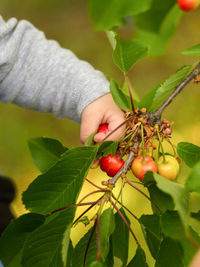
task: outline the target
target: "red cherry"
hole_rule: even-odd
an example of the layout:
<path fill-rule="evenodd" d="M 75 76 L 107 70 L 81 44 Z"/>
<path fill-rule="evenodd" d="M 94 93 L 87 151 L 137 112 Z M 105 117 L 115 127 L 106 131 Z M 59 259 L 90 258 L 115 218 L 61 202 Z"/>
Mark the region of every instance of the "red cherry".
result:
<path fill-rule="evenodd" d="M 97 132 L 98 133 L 106 133 L 108 130 L 108 124 L 106 123 L 102 124 L 101 124 Z"/>
<path fill-rule="evenodd" d="M 200 3 L 200 1 L 198 0 L 178 0 L 178 4 L 180 8 L 181 9 L 183 9 L 181 10 L 188 12 L 186 11 L 191 11 L 197 8 Z"/>
<path fill-rule="evenodd" d="M 132 171 L 134 175 L 142 181 L 144 176 L 147 171 L 157 172 L 157 165 L 155 161 L 149 156 L 145 155 L 145 161 L 143 164 L 143 156 L 139 156 L 134 159 L 131 166 Z"/>
<path fill-rule="evenodd" d="M 124 160 L 119 158 L 119 156 L 116 152 L 115 155 L 110 154 L 105 157 L 102 157 L 100 160 L 100 167 L 102 171 L 106 172 L 108 176 L 112 177 L 116 175 L 116 174 L 122 167 L 124 163 Z"/>

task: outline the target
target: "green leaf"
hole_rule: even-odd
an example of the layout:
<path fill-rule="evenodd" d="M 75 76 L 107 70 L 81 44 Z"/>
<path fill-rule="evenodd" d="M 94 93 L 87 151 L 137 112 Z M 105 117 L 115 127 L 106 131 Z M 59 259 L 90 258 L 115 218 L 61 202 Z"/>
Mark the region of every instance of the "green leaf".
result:
<path fill-rule="evenodd" d="M 151 173 L 149 172 L 147 172 L 144 177 L 143 180 L 144 186 L 147 187 L 150 195 L 151 201 L 152 199 L 151 206 L 154 213 L 155 214 L 160 215 L 160 210 L 163 214 L 166 210 L 173 210 L 175 205 L 174 204 L 173 199 L 166 193 L 160 190 L 154 180 Z M 159 211 L 158 209 L 159 207 Z"/>
<path fill-rule="evenodd" d="M 68 149 L 64 147 L 63 146 L 58 140 L 57 142 L 57 140 L 45 137 L 41 137 L 37 138 L 31 139 L 28 142 L 29 147 L 33 160 L 35 164 L 41 172 L 45 172 L 57 162 L 61 155 L 62 154 Z"/>
<path fill-rule="evenodd" d="M 147 263 L 146 262 L 146 257 L 144 251 L 141 247 L 138 247 L 136 251 L 136 253 L 132 260 L 130 262 L 127 267 L 148 267 Z"/>
<path fill-rule="evenodd" d="M 28 188 L 23 194 L 23 201 L 27 209 L 42 214 L 46 214 L 54 210 L 67 205 L 74 204 L 80 191 L 82 187 L 83 182 L 88 170 L 94 159 L 96 155 L 98 149 L 95 145 L 91 147 L 81 147 L 73 148 L 67 151 L 62 155 L 60 160 L 50 169 L 45 173 L 39 176 L 30 184 Z"/>
<path fill-rule="evenodd" d="M 111 46 L 113 49 L 114 50 L 116 46 L 116 33 L 113 31 L 106 31 L 106 35 L 111 45 Z"/>
<path fill-rule="evenodd" d="M 191 242 L 186 237 L 180 240 L 179 241 L 183 250 L 184 255 L 183 259 L 185 264 L 184 266 L 189 266 L 193 258 L 197 251 L 197 250 Z M 190 236 L 192 236 L 193 240 L 196 240 L 200 245 L 200 239 L 198 234 L 190 227 L 189 230 Z M 191 237 L 190 238 L 191 240 Z"/>
<path fill-rule="evenodd" d="M 200 174 L 200 162 L 198 162 L 193 168 L 186 181 L 185 188 L 185 190 L 190 192 L 195 192 L 199 194 L 200 194 L 200 178 L 199 180 Z"/>
<path fill-rule="evenodd" d="M 131 84 L 130 84 L 131 90 L 132 98 L 133 96 L 134 107 L 138 107 L 139 99 L 139 97 L 136 91 Z M 128 86 L 127 85 L 126 81 L 125 80 L 122 86 L 122 92 L 130 99 Z M 129 80 L 129 84 L 130 82 Z"/>
<path fill-rule="evenodd" d="M 25 243 L 26 241 L 34 230 L 44 223 L 45 219 L 45 217 L 44 216 L 39 214 L 30 213 L 28 214 L 23 215 L 16 220 L 12 220 L 11 222 L 3 233 L 0 239 L 0 258 L 4 265 L 7 266 L 11 266 L 15 267 L 18 266 L 22 266 L 21 263 L 21 259 L 23 251 L 25 247 Z"/>
<path fill-rule="evenodd" d="M 103 267 L 103 264 L 101 262 L 95 261 L 96 262 L 92 262 L 90 265 L 90 267 Z"/>
<path fill-rule="evenodd" d="M 119 143 L 116 141 L 104 141 L 100 146 L 98 151 L 98 155 L 99 154 L 101 155 L 103 152 L 103 156 L 107 156 L 108 154 L 112 154 L 114 157 L 115 152 L 116 153 L 118 146 Z"/>
<path fill-rule="evenodd" d="M 103 261 L 105 261 L 107 256 L 109 252 L 110 246 L 110 237 L 113 232 L 115 228 L 115 223 L 113 211 L 111 208 L 109 208 L 105 210 L 100 217 L 100 225 L 99 223 L 100 229 L 100 233 L 101 247 L 100 254 L 102 258 Z"/>
<path fill-rule="evenodd" d="M 178 242 L 169 238 L 165 238 L 162 242 L 160 248 L 157 259 L 156 260 L 155 267 L 183 267 L 185 266 L 183 260 L 183 253 Z"/>
<path fill-rule="evenodd" d="M 156 259 L 159 249 L 162 240 L 162 236 L 160 224 L 160 217 L 157 215 L 142 215 L 140 219 L 139 220 L 144 236 L 150 251 L 153 257 Z"/>
<path fill-rule="evenodd" d="M 193 212 L 190 214 L 192 218 L 196 218 L 195 219 L 200 221 L 200 209 L 197 213 Z"/>
<path fill-rule="evenodd" d="M 120 109 L 124 110 L 128 110 L 132 109 L 130 107 L 130 98 L 122 92 L 123 91 L 119 88 L 117 82 L 112 79 L 111 78 L 110 85 L 110 91 L 115 102 L 119 107 Z"/>
<path fill-rule="evenodd" d="M 179 83 L 184 80 L 185 77 L 189 74 L 193 67 L 194 66 L 184 66 L 179 69 L 171 76 L 166 80 L 159 85 L 154 89 L 151 91 L 140 101 L 139 106 L 140 108 L 145 107 L 146 107 L 149 112 L 155 111 L 173 92 Z"/>
<path fill-rule="evenodd" d="M 121 216 L 116 212 L 114 216 L 115 218 L 115 229 L 112 235 L 113 253 L 115 257 L 118 257 L 122 262 L 124 267 L 126 265 L 128 257 L 129 238 L 129 231 L 127 227 L 121 218 Z M 131 223 L 130 222 L 123 209 L 121 208 L 120 210 L 121 212 L 129 223 Z M 119 241 L 120 239 L 120 243 Z"/>
<path fill-rule="evenodd" d="M 83 266 L 84 261 L 84 257 L 88 243 L 92 230 L 92 228 L 90 228 L 88 232 L 81 238 L 74 249 L 72 260 L 72 266 Z M 96 262 L 97 244 L 96 230 L 93 234 L 92 238 L 88 251 L 86 261 L 86 267 L 90 267 L 90 264 L 93 264 L 91 263 Z"/>
<path fill-rule="evenodd" d="M 192 167 L 199 161 L 200 161 L 200 147 L 195 145 L 191 143 L 185 142 L 180 142 L 177 147 L 177 152 L 179 156 L 185 163 L 187 165 L 191 168 Z"/>
<path fill-rule="evenodd" d="M 185 230 L 181 221 L 180 218 L 179 213 L 178 215 L 177 211 L 166 211 L 161 217 L 161 224 L 162 232 L 163 232 L 165 236 L 170 237 L 174 239 L 181 240 L 185 238 Z"/>
<path fill-rule="evenodd" d="M 167 194 L 171 197 L 174 203 L 179 214 L 184 227 L 187 227 L 188 223 L 189 207 L 189 194 L 185 192 L 184 186 L 180 184 L 170 181 L 161 176 L 156 173 L 151 172 L 147 172 L 143 180 L 144 183 L 147 187 L 151 185 L 151 184 L 155 184 L 158 189 Z"/>
<path fill-rule="evenodd" d="M 89 9 L 91 17 L 95 24 L 96 29 L 100 30 L 108 30 L 114 27 L 115 26 L 121 26 L 123 18 L 131 14 L 137 14 L 145 11 L 149 9 L 150 6 L 152 1 L 150 0 L 133 0 L 135 1 L 129 0 L 124 1 L 120 0 L 90 0 L 89 3 Z"/>
<path fill-rule="evenodd" d="M 129 40 L 127 41 L 121 40 L 117 37 L 116 36 L 116 40 L 117 42 L 116 47 L 113 53 L 113 55 L 114 63 L 125 73 L 127 73 L 136 62 L 143 58 L 147 56 L 148 52 L 148 49 L 146 45 L 142 44 L 143 43 L 136 39 Z"/>
<path fill-rule="evenodd" d="M 91 146 L 95 144 L 95 143 L 93 139 L 97 132 L 96 130 L 95 132 L 90 135 L 85 142 L 85 146 Z"/>
<path fill-rule="evenodd" d="M 182 52 L 183 55 L 196 56 L 200 56 L 200 44 L 197 44 L 193 46 L 188 48 Z"/>
<path fill-rule="evenodd" d="M 153 32 L 159 32 L 162 24 L 164 20 L 170 11 L 173 7 L 175 3 L 175 1 L 173 0 L 163 1 L 161 6 L 160 1 L 161 0 L 153 0 L 152 3 L 151 8 L 147 10 L 147 11 L 135 16 L 134 17 L 134 21 L 139 29 L 141 29 Z"/>
<path fill-rule="evenodd" d="M 170 40 L 173 36 L 176 31 L 177 26 L 182 14 L 181 11 L 177 5 L 175 0 L 164 1 L 161 5 L 159 0 L 153 0 L 153 4 L 150 10 L 138 16 L 134 17 L 134 21 L 136 21 L 136 38 L 138 39 L 150 48 L 149 51 L 149 56 L 156 56 L 160 55 L 165 52 L 166 49 Z"/>
<path fill-rule="evenodd" d="M 75 208 L 69 208 L 69 209 L 59 212 L 58 216 L 49 222 L 41 226 L 34 231 L 30 236 L 25 245 L 23 256 L 22 263 L 24 267 L 28 267 L 32 266 L 37 267 L 46 266 L 44 267 L 53 266 L 60 266 L 58 267 L 66 266 L 67 261 L 67 257 L 70 240 L 70 231 L 75 212 Z"/>

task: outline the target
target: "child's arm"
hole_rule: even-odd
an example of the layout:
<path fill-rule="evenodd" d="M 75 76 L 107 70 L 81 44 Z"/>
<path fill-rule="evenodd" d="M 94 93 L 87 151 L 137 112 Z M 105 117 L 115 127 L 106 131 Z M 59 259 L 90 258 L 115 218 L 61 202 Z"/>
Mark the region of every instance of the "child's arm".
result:
<path fill-rule="evenodd" d="M 50 112 L 59 117 L 67 117 L 75 121 L 80 122 L 82 113 L 82 126 L 81 140 L 84 140 L 89 135 L 90 131 L 85 132 L 87 127 L 83 124 L 91 123 L 91 129 L 98 128 L 100 123 L 109 118 L 110 129 L 113 123 L 110 115 L 106 117 L 105 110 L 108 110 L 108 104 L 110 107 L 109 113 L 115 113 L 117 109 L 121 118 L 122 114 L 116 106 L 109 101 L 102 102 L 99 98 L 104 98 L 109 91 L 109 83 L 101 72 L 96 70 L 88 63 L 77 58 L 71 51 L 61 48 L 57 42 L 46 39 L 44 33 L 38 30 L 30 23 L 26 21 L 18 21 L 13 18 L 6 22 L 0 16 L 0 100 L 4 102 L 10 102 L 15 103 L 21 106 L 44 112 Z M 90 117 L 91 122 L 86 122 L 84 118 L 90 105 L 94 106 L 98 103 L 101 103 L 102 108 L 95 111 L 94 107 Z M 114 116 L 117 122 L 118 115 Z"/>

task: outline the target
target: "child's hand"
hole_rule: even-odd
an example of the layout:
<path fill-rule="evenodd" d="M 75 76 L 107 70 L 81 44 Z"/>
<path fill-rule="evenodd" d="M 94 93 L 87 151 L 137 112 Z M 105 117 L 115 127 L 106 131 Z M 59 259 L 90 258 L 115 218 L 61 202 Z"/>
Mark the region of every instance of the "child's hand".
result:
<path fill-rule="evenodd" d="M 94 137 L 94 141 L 96 142 L 100 142 L 111 132 L 125 120 L 124 118 L 124 114 L 120 109 L 115 103 L 110 93 L 107 94 L 102 96 L 91 103 L 83 110 L 81 120 L 80 138 L 82 143 L 84 144 L 86 140 L 89 136 L 91 134 L 97 130 L 101 124 L 106 123 L 108 124 L 108 130 L 106 134 L 104 133 L 97 133 Z M 125 128 L 125 124 L 121 127 L 108 138 L 105 140 L 116 140 L 122 135 Z"/>

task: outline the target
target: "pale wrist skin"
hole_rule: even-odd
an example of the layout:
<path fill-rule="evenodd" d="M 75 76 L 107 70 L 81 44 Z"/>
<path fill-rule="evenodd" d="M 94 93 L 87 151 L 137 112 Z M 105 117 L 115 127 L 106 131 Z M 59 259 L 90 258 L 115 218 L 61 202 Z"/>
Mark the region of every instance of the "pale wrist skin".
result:
<path fill-rule="evenodd" d="M 100 97 L 91 103 L 87 106 L 86 106 L 82 112 L 81 118 L 80 139 L 82 144 L 84 144 L 86 140 L 90 135 L 91 134 L 97 130 L 101 124 L 106 123 L 108 124 L 108 131 L 105 135 L 105 133 L 97 133 L 94 137 L 94 141 L 98 143 L 103 141 L 103 139 L 125 120 L 124 116 L 124 112 L 116 105 L 110 93 L 109 93 Z M 124 130 L 125 130 L 125 123 L 123 126 L 119 128 L 119 129 L 106 139 L 107 140 L 116 140 L 122 135 Z"/>
<path fill-rule="evenodd" d="M 190 265 L 188 266 L 191 267 L 199 267 L 200 265 L 200 248 L 197 253 L 195 255 Z"/>

